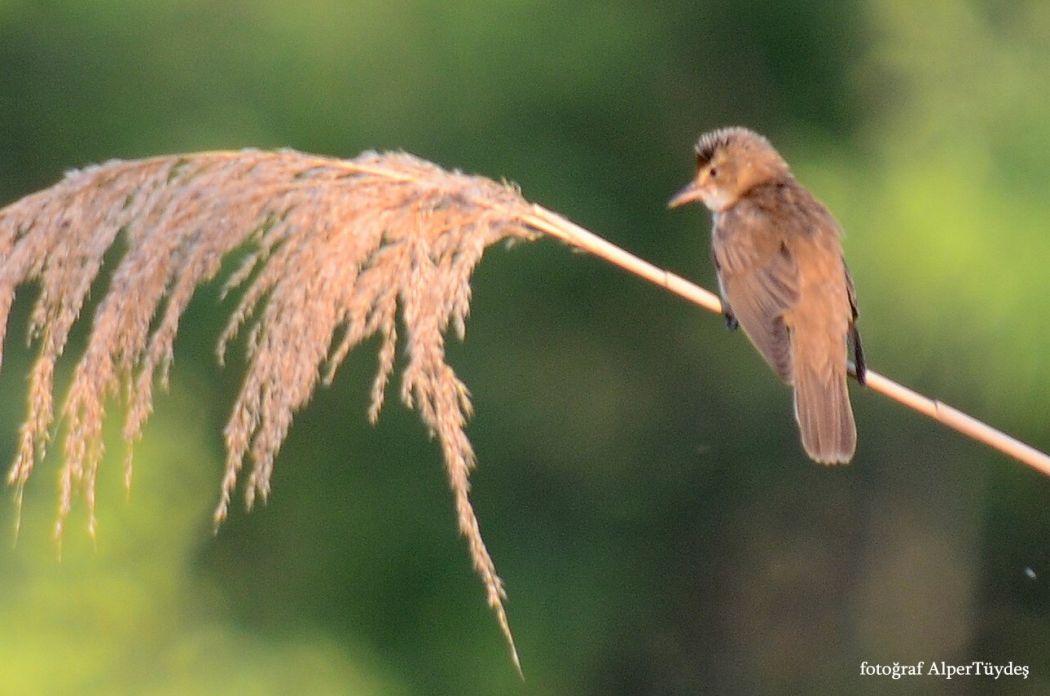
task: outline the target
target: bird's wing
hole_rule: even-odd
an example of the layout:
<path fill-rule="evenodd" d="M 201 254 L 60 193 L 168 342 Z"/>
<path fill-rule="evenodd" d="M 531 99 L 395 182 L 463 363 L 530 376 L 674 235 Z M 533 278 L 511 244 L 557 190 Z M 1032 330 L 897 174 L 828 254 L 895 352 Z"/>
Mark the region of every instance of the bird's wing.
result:
<path fill-rule="evenodd" d="M 859 316 L 859 311 L 854 284 L 848 268 L 843 257 L 847 290 L 851 310 L 850 333 L 852 342 L 854 359 L 854 373 L 859 383 L 864 386 L 866 379 L 866 368 L 863 349 L 859 332 L 856 322 Z"/>
<path fill-rule="evenodd" d="M 851 312 L 851 323 L 855 321 L 859 316 L 859 310 L 857 302 L 855 287 L 847 265 L 846 265 L 844 257 L 842 263 L 845 270 L 845 277 L 848 296 Z"/>
<path fill-rule="evenodd" d="M 731 310 L 738 322 L 760 353 L 782 380 L 791 381 L 791 352 L 787 328 L 782 315 L 799 301 L 799 288 L 797 264 L 788 247 L 781 243 L 770 249 L 757 248 L 749 242 L 744 250 L 732 243 L 716 249 L 722 286 Z"/>

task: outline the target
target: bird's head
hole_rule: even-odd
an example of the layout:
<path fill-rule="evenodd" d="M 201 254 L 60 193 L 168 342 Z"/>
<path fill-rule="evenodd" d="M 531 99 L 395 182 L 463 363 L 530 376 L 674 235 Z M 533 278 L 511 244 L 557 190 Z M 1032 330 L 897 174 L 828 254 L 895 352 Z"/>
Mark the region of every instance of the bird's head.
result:
<path fill-rule="evenodd" d="M 765 137 L 745 128 L 731 127 L 712 131 L 701 136 L 696 146 L 697 172 L 695 178 L 674 196 L 668 203 L 669 207 L 676 207 L 694 201 L 701 201 L 712 211 L 719 212 L 732 206 L 757 185 L 789 175 L 788 165 Z"/>

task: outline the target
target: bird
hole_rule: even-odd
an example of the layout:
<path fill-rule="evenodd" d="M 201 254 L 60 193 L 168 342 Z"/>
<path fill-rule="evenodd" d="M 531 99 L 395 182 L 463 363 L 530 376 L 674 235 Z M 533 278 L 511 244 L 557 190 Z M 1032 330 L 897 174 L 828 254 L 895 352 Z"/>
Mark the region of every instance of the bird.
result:
<path fill-rule="evenodd" d="M 857 433 L 847 386 L 849 343 L 853 349 L 854 375 L 862 386 L 867 375 L 857 323 L 859 313 L 854 285 L 843 256 L 841 228 L 827 208 L 795 179 L 786 161 L 765 137 L 744 127 L 728 127 L 702 134 L 696 145 L 696 175 L 667 204 L 672 208 L 699 200 L 712 212 L 712 257 L 723 301 L 724 316 L 729 329 L 740 327 L 777 376 L 794 389 L 794 411 L 804 450 L 812 460 L 825 464 L 848 464 L 856 451 Z"/>

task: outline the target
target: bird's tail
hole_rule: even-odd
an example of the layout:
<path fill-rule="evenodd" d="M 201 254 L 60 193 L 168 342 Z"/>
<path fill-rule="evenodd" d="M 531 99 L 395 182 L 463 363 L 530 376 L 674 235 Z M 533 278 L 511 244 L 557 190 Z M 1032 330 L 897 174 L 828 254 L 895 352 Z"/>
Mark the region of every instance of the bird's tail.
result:
<path fill-rule="evenodd" d="M 847 387 L 845 367 L 828 369 L 828 365 L 813 365 L 802 356 L 796 356 L 794 364 L 794 398 L 796 419 L 799 425 L 803 447 L 811 458 L 817 462 L 825 464 L 848 463 L 853 456 L 856 446 L 856 429 Z"/>

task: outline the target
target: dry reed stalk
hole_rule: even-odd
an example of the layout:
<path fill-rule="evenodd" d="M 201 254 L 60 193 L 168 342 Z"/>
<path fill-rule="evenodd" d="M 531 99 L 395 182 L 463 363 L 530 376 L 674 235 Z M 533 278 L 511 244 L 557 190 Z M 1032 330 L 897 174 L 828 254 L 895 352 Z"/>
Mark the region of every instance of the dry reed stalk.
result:
<path fill-rule="evenodd" d="M 715 314 L 723 314 L 721 301 L 716 295 L 666 270 L 656 267 L 552 212 L 534 206 L 536 212 L 523 221 L 531 227 L 599 257 L 653 283 L 658 285 Z M 1050 456 L 1045 453 L 942 402 L 922 395 L 868 368 L 865 373 L 865 386 L 939 422 L 973 439 L 996 449 L 1045 475 L 1050 476 Z M 854 367 L 849 363 L 850 374 L 855 376 Z"/>
<path fill-rule="evenodd" d="M 20 509 L 23 489 L 36 462 L 43 458 L 54 421 L 54 369 L 108 252 L 122 233 L 127 247 L 95 312 L 87 346 L 77 362 L 60 415 L 66 426 L 56 535 L 60 535 L 77 491 L 87 500 L 90 533 L 95 534 L 95 477 L 103 453 L 102 430 L 106 402 L 122 385 L 127 406 L 123 435 L 128 446 L 124 483 L 131 485 L 131 448 L 151 414 L 154 382 L 166 387 L 179 320 L 197 287 L 215 277 L 226 254 L 244 248 L 247 257 L 226 283 L 226 289 L 244 286 L 244 293 L 217 345 L 220 362 L 230 339 L 249 321 L 246 375 L 224 432 L 227 454 L 215 524 L 223 520 L 244 461 L 251 462 L 244 501 L 267 498 L 274 461 L 296 411 L 305 405 L 319 382 L 328 383 L 350 350 L 372 335 L 380 335 L 378 369 L 371 391 L 370 421 L 377 419 L 395 359 L 398 307 L 405 332 L 405 358 L 400 394 L 439 441 L 455 503 L 458 524 L 519 673 L 520 666 L 504 607 L 505 592 L 482 538 L 468 495 L 475 454 L 464 430 L 472 410 L 468 391 L 445 360 L 444 339 L 450 326 L 462 340 L 469 307 L 471 273 L 487 247 L 502 240 L 532 239 L 544 233 L 612 262 L 715 313 L 722 313 L 718 297 L 675 275 L 650 265 L 552 212 L 524 200 L 513 186 L 445 170 L 410 155 L 367 153 L 348 161 L 288 152 L 247 150 L 111 162 L 71 173 L 60 183 L 0 209 L 0 349 L 17 286 L 36 281 L 41 289 L 30 319 L 30 335 L 41 347 L 30 375 L 28 412 L 9 477 Z M 868 370 L 868 386 L 1050 474 L 1050 458 L 953 409 L 920 396 Z"/>

